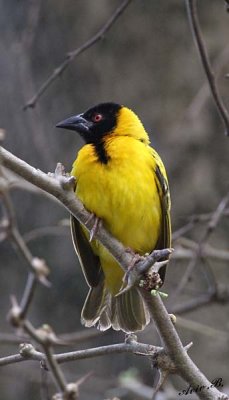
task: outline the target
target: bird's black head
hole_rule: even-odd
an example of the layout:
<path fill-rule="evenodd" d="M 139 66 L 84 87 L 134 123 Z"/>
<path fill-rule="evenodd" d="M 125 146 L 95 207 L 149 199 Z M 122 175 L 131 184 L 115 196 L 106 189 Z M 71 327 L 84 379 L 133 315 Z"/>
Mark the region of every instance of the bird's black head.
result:
<path fill-rule="evenodd" d="M 121 105 L 114 103 L 111 102 L 107 103 L 101 103 L 94 107 L 89 109 L 85 112 L 81 114 L 71 117 L 55 125 L 59 128 L 63 128 L 75 131 L 77 131 L 87 143 L 94 143 L 98 142 L 107 134 L 111 132 L 116 127 L 117 123 L 117 117 L 119 112 L 122 107 Z"/>

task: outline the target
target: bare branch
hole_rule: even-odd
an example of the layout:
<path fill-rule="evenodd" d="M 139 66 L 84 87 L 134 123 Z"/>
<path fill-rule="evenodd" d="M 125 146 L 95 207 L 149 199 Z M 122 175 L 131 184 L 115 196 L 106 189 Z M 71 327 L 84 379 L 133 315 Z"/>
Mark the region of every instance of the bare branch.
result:
<path fill-rule="evenodd" d="M 53 72 L 49 77 L 41 86 L 35 95 L 24 105 L 23 109 L 25 110 L 29 108 L 34 108 L 38 100 L 51 84 L 59 77 L 60 77 L 65 70 L 74 59 L 82 53 L 94 45 L 99 41 L 103 39 L 105 35 L 111 28 L 117 20 L 123 13 L 132 0 L 124 0 L 118 7 L 102 28 L 94 35 L 88 40 L 84 44 L 72 51 L 67 54 L 65 60 L 56 68 L 55 68 Z"/>
<path fill-rule="evenodd" d="M 179 293 L 183 290 L 187 283 L 189 278 L 190 277 L 198 262 L 203 257 L 204 253 L 204 249 L 207 241 L 210 237 L 216 228 L 228 204 L 229 200 L 229 193 L 227 193 L 225 197 L 221 200 L 215 211 L 213 212 L 204 232 L 196 248 L 194 256 L 190 260 L 186 269 L 173 294 L 173 298 L 177 297 Z"/>
<path fill-rule="evenodd" d="M 29 273 L 28 276 L 27 281 L 23 294 L 20 305 L 21 311 L 21 315 L 23 319 L 25 317 L 27 313 L 31 303 L 34 297 L 36 286 L 37 288 L 37 281 L 36 277 L 34 273 Z"/>
<path fill-rule="evenodd" d="M 205 235 L 202 240 L 202 242 L 206 241 L 216 228 L 219 222 L 223 215 L 225 210 L 228 205 L 229 201 L 229 193 L 227 193 L 225 197 L 223 197 L 214 213 L 213 213 L 211 218 L 208 224 L 207 229 Z"/>
<path fill-rule="evenodd" d="M 196 214 L 192 215 L 188 218 L 188 222 L 185 225 L 173 232 L 173 242 L 180 238 L 182 236 L 187 233 L 194 228 L 197 224 L 201 223 L 205 223 L 212 219 L 213 213 L 213 212 L 209 213 L 201 214 Z M 223 211 L 221 216 L 229 217 L 229 208 L 225 207 Z"/>
<path fill-rule="evenodd" d="M 0 189 L 0 193 L 4 207 L 6 216 L 5 215 L 4 223 L 1 223 L 2 232 L 1 235 L 3 239 L 8 238 L 16 247 L 22 255 L 28 264 L 31 270 L 28 276 L 27 284 L 26 285 L 20 307 L 21 314 L 21 318 L 24 318 L 28 310 L 34 295 L 35 290 L 38 280 L 47 286 L 49 283 L 47 277 L 49 270 L 44 260 L 34 257 L 33 256 L 25 242 L 18 228 L 17 221 L 13 205 L 10 197 L 9 190 L 8 180 L 5 176 L 4 172 L 2 165 L 0 167 L 0 176 L 1 182 Z"/>
<path fill-rule="evenodd" d="M 53 355 L 58 363 L 72 362 L 73 361 L 96 357 L 113 354 L 129 353 L 152 356 L 163 350 L 162 347 L 155 346 L 147 344 L 139 343 L 135 341 L 131 341 L 130 343 L 123 343 L 115 344 L 88 349 L 62 353 Z M 16 362 L 20 362 L 28 360 L 41 361 L 45 361 L 45 354 L 38 351 L 29 343 L 25 343 L 20 345 L 20 354 L 15 355 L 1 358 L 0 361 L 0 366 L 11 364 Z"/>
<path fill-rule="evenodd" d="M 152 357 L 157 355 L 159 352 L 164 351 L 162 347 L 155 346 L 138 342 L 133 340 L 129 343 L 122 343 L 103 346 L 81 350 L 56 354 L 54 356 L 55 360 L 59 363 L 71 362 L 75 361 L 113 354 L 117 354 L 128 353 L 144 355 Z M 45 361 L 45 354 L 36 350 L 31 344 L 25 343 L 20 346 L 20 354 L 12 356 L 4 357 L 0 359 L 0 366 L 11 364 L 16 362 L 20 362 L 28 360 L 41 361 Z"/>
<path fill-rule="evenodd" d="M 27 262 L 32 272 L 40 282 L 47 286 L 50 285 L 47 277 L 49 273 L 49 269 L 45 262 L 45 261 L 33 256 L 19 231 L 13 205 L 11 201 L 10 194 L 9 196 L 7 182 L 4 177 L 0 177 L 3 183 L 5 180 L 4 187 L 1 184 L 0 192 L 5 209 L 6 213 L 6 222 L 4 227 L 5 229 L 5 237 L 9 238 L 19 251 Z"/>
<path fill-rule="evenodd" d="M 187 382 L 194 387 L 198 385 L 203 386 L 203 391 L 198 393 L 200 399 L 209 400 L 214 400 L 217 398 L 221 398 L 222 394 L 215 388 L 207 389 L 211 384 L 189 357 L 183 346 L 174 326 L 168 315 L 163 303 L 159 295 L 152 296 L 144 291 L 142 291 L 142 295 L 147 302 L 150 314 L 157 327 L 164 344 L 166 351 L 171 358 L 178 370 L 180 375 Z"/>
<path fill-rule="evenodd" d="M 79 396 L 70 397 L 68 384 L 62 371 L 58 363 L 53 354 L 52 347 L 52 343 L 56 341 L 56 337 L 53 331 L 48 325 L 43 325 L 40 329 L 35 329 L 31 323 L 27 320 L 24 320 L 20 311 L 20 319 L 16 320 L 19 324 L 24 330 L 27 333 L 38 343 L 42 346 L 45 354 L 45 359 L 42 361 L 46 361 L 48 366 L 52 373 L 53 377 L 58 389 L 63 393 L 66 394 L 65 399 L 67 400 L 73 399 L 77 399 Z M 20 350 L 22 354 L 29 354 L 32 348 L 31 346 L 25 348 Z"/>
<path fill-rule="evenodd" d="M 44 346 L 45 355 L 48 362 L 49 367 L 51 370 L 56 382 L 57 382 L 59 389 L 63 392 L 65 392 L 67 388 L 67 382 L 64 375 L 59 367 L 56 359 L 54 358 L 53 353 L 50 346 L 48 345 Z"/>
<path fill-rule="evenodd" d="M 185 112 L 183 119 L 187 121 L 186 122 L 191 120 L 193 121 L 197 120 L 205 105 L 211 94 L 210 90 L 209 92 L 209 87 L 208 82 L 205 82 L 194 97 Z M 228 65 L 229 53 L 229 46 L 226 46 L 219 55 L 216 60 L 213 64 L 213 68 L 215 72 L 216 76 L 216 80 L 224 67 Z"/>
<path fill-rule="evenodd" d="M 229 115 L 227 110 L 220 95 L 216 82 L 215 76 L 213 71 L 211 65 L 204 40 L 201 31 L 198 18 L 197 9 L 197 0 L 186 0 L 187 11 L 193 35 L 196 42 L 199 53 L 201 60 L 206 76 L 208 80 L 209 86 L 214 100 L 220 116 L 225 126 L 225 134 L 229 137 Z"/>

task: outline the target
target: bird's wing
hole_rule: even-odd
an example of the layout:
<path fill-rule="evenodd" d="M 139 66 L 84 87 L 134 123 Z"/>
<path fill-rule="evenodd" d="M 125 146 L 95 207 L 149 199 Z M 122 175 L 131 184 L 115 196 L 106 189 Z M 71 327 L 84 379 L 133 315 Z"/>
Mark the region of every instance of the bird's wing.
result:
<path fill-rule="evenodd" d="M 75 250 L 78 256 L 81 267 L 88 285 L 92 287 L 96 287 L 100 281 L 101 275 L 103 275 L 102 269 L 101 269 L 99 257 L 94 254 L 92 249 L 85 234 L 84 233 L 80 224 L 72 214 L 70 217 L 70 221 L 72 238 Z"/>
<path fill-rule="evenodd" d="M 163 249 L 171 247 L 171 230 L 170 207 L 170 195 L 168 183 L 165 170 L 162 162 L 159 164 L 157 163 L 155 171 L 156 179 L 157 186 L 161 202 L 162 218 L 162 227 L 160 237 L 157 244 L 157 249 Z M 159 274 L 163 282 L 165 276 L 166 266 L 165 266 L 160 269 Z"/>

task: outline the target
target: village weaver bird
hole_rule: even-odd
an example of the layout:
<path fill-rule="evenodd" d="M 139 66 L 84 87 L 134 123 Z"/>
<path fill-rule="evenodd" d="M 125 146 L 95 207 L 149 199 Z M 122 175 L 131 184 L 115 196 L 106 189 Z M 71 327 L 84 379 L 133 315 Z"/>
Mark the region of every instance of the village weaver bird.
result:
<path fill-rule="evenodd" d="M 71 172 L 76 180 L 75 192 L 86 208 L 98 219 L 102 220 L 104 227 L 127 248 L 133 252 L 142 255 L 149 253 L 156 249 L 169 248 L 171 244 L 170 199 L 168 183 L 165 168 L 159 155 L 150 145 L 149 137 L 140 120 L 134 112 L 128 108 L 118 104 L 110 102 L 100 104 L 81 114 L 69 118 L 61 122 L 56 126 L 78 132 L 85 143 L 78 153 Z M 123 283 L 124 271 L 104 246 L 94 239 L 90 242 L 88 231 L 71 215 L 71 227 L 73 242 L 86 280 L 90 288 L 82 312 L 82 321 L 85 326 L 90 327 L 96 325 L 100 330 L 105 330 L 111 327 L 116 330 L 121 330 L 128 333 L 142 330 L 149 321 L 149 313 L 140 292 L 137 287 L 133 287 L 125 293 L 118 295 Z M 161 280 L 164 281 L 165 265 L 159 272 Z"/>

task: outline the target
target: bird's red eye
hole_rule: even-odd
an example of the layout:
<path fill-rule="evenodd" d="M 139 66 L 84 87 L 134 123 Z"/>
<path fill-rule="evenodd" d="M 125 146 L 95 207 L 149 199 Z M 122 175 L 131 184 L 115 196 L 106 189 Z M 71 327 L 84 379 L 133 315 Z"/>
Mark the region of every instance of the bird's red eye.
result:
<path fill-rule="evenodd" d="M 97 122 L 96 123 L 102 120 L 102 118 L 103 118 L 101 114 L 95 114 L 92 118 L 93 122 Z"/>

